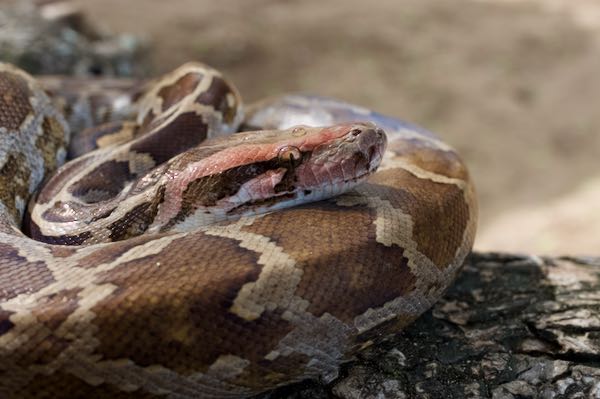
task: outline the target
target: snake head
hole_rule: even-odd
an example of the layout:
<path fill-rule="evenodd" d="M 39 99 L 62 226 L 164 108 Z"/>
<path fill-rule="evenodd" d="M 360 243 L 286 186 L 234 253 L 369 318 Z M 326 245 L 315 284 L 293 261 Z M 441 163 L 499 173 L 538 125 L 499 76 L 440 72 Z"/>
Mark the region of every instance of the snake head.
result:
<path fill-rule="evenodd" d="M 382 159 L 386 144 L 386 137 L 384 131 L 369 122 L 337 125 L 322 130 L 321 135 L 326 138 L 322 143 L 313 147 L 311 151 L 304 151 L 303 155 L 307 159 L 294 169 L 295 186 L 304 190 L 321 190 L 333 192 L 330 196 L 337 195 L 359 182 L 376 170 Z"/>
<path fill-rule="evenodd" d="M 167 181 L 164 201 L 155 220 L 153 229 L 183 231 L 225 219 L 264 213 L 297 205 L 329 198 L 343 193 L 361 182 L 378 168 L 387 143 L 384 131 L 370 123 L 346 123 L 327 127 L 315 127 L 299 126 L 279 131 L 245 132 L 221 139 L 216 139 L 197 149 L 198 155 L 189 152 L 176 162 Z"/>

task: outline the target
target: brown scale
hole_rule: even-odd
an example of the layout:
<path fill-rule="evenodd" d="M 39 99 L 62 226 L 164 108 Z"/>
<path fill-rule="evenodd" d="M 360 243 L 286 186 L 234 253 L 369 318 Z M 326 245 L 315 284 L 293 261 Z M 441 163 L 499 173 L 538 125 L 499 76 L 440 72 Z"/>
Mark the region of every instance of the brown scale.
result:
<path fill-rule="evenodd" d="M 103 163 L 68 188 L 68 191 L 74 196 L 89 204 L 110 200 L 122 191 L 126 183 L 130 181 L 137 176 L 130 172 L 129 163 L 125 161 L 118 161 L 112 160 Z"/>
<path fill-rule="evenodd" d="M 4 72 L 0 72 L 0 121 L 2 121 L 2 126 L 11 131 L 17 132 L 25 120 L 33 111 L 28 99 L 31 97 L 32 93 L 26 80 L 16 74 Z"/>
<path fill-rule="evenodd" d="M 391 142 L 388 147 L 388 150 L 398 156 L 403 158 L 422 169 L 440 175 L 458 179 L 468 182 L 469 176 L 464 163 L 456 153 L 452 151 L 443 151 L 425 146 L 422 140 L 399 140 Z"/>
<path fill-rule="evenodd" d="M 164 200 L 164 186 L 161 186 L 158 190 L 158 192 L 150 202 L 145 202 L 138 205 L 128 212 L 119 220 L 108 226 L 108 228 L 111 232 L 110 237 L 111 241 L 118 241 L 143 234 L 154 220 L 158 212 L 159 206 Z"/>
<path fill-rule="evenodd" d="M 411 216 L 413 223 L 413 240 L 418 243 L 418 250 L 428 257 L 435 265 L 442 269 L 451 264 L 455 258 L 457 249 L 463 244 L 463 235 L 469 221 L 469 215 L 471 211 L 466 201 L 465 194 L 458 186 L 451 184 L 436 183 L 426 179 L 420 179 L 405 171 L 396 169 L 380 171 L 371 177 L 369 183 L 376 185 L 381 182 L 380 190 L 385 191 L 385 198 L 394 206 Z M 431 225 L 435 224 L 436 228 L 432 229 Z"/>
<path fill-rule="evenodd" d="M 121 144 L 131 140 L 136 137 L 140 131 L 135 123 L 119 121 L 113 121 L 91 128 L 89 128 L 74 136 L 69 144 L 68 158 L 73 159 L 79 157 L 96 149 L 112 145 Z"/>
<path fill-rule="evenodd" d="M 166 86 L 159 90 L 157 96 L 163 99 L 161 106 L 162 110 L 164 111 L 178 103 L 192 92 L 193 92 L 204 77 L 204 74 L 191 72 L 181 77 L 173 84 Z"/>
<path fill-rule="evenodd" d="M 0 271 L 0 293 L 3 299 L 6 300 L 27 292 L 36 291 L 55 281 L 52 274 L 43 261 L 33 262 L 29 261 L 18 253 L 18 248 L 6 244 L 0 243 L 1 264 Z M 30 265 L 27 274 L 19 273 L 24 263 Z M 0 320 L 1 325 L 3 320 Z"/>
<path fill-rule="evenodd" d="M 414 287 L 415 278 L 407 265 L 407 260 L 404 256 L 404 249 L 397 246 L 387 247 L 375 241 L 374 211 L 364 206 L 340 207 L 328 202 L 311 205 L 307 205 L 266 215 L 249 226 L 245 226 L 243 230 L 268 237 L 294 259 L 303 270 L 303 277 L 295 294 L 308 300 L 310 304 L 308 311 L 318 317 L 326 312 L 351 325 L 354 318 L 369 308 L 382 306 L 387 301 L 406 294 Z M 289 218 L 302 221 L 303 229 L 283 222 Z M 328 229 L 319 228 L 322 220 L 328 220 Z M 349 265 L 347 259 L 354 259 Z"/>
<path fill-rule="evenodd" d="M 208 90 L 202 92 L 196 99 L 196 103 L 214 106 L 216 110 L 220 112 L 223 116 L 224 121 L 228 123 L 232 123 L 237 113 L 237 107 L 230 107 L 228 100 L 228 96 L 231 92 L 231 89 L 227 82 L 222 78 L 218 77 L 213 77 L 211 84 Z"/>
<path fill-rule="evenodd" d="M 164 163 L 183 151 L 184 151 L 201 143 L 206 139 L 208 126 L 203 116 L 193 112 L 186 112 L 179 115 L 168 125 L 162 128 L 136 140 L 131 146 L 130 151 L 141 153 L 150 154 L 157 164 Z"/>
<path fill-rule="evenodd" d="M 271 349 L 263 346 L 270 342 L 276 342 L 290 330 L 288 323 L 275 316 L 247 323 L 228 311 L 241 287 L 247 282 L 256 280 L 261 270 L 257 254 L 239 247 L 238 241 L 205 235 L 199 232 L 174 241 L 159 254 L 124 263 L 112 271 L 101 274 L 96 284 L 108 283 L 119 287 L 113 294 L 96 305 L 92 311 L 100 316 L 93 322 L 103 326 L 97 335 L 100 342 L 99 353 L 103 353 L 105 359 L 116 359 L 123 356 L 130 358 L 139 365 L 161 364 L 179 372 L 204 371 L 223 353 L 229 353 L 253 359 L 260 358 Z M 151 308 L 142 306 L 134 300 L 152 291 Z M 195 259 L 203 259 L 208 248 L 212 249 L 211 261 L 198 270 Z M 257 333 L 266 338 L 262 344 L 249 342 L 245 338 Z M 132 329 L 140 332 L 136 337 L 127 333 Z M 112 309 L 110 318 L 103 308 Z M 136 313 L 136 318 L 128 317 L 132 312 Z M 154 344 L 158 336 L 161 345 Z M 172 356 L 173 351 L 179 353 L 176 357 Z M 212 342 L 208 347 L 202 342 Z"/>
<path fill-rule="evenodd" d="M 52 236 L 47 236 L 42 234 L 41 230 L 37 224 L 30 220 L 27 224 L 28 228 L 24 229 L 24 233 L 33 238 L 40 241 L 44 240 L 43 241 L 49 244 L 56 245 L 82 245 L 88 241 L 93 235 L 91 231 L 87 231 L 77 234 L 68 235 Z M 27 221 L 30 218 L 26 218 Z"/>

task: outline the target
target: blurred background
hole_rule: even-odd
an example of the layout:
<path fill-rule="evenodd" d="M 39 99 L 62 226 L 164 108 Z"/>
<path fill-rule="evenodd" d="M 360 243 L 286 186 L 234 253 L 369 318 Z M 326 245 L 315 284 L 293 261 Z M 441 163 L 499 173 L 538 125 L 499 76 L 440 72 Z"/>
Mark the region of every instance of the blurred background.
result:
<path fill-rule="evenodd" d="M 64 2 L 40 1 L 31 9 L 22 2 L 0 1 L 0 58 L 20 63 L 33 73 L 58 72 L 151 76 L 165 72 L 189 60 L 201 60 L 221 70 L 235 82 L 247 102 L 288 91 L 300 91 L 338 97 L 423 126 L 439 134 L 465 157 L 475 181 L 480 198 L 480 223 L 476 249 L 553 254 L 599 255 L 600 249 L 600 83 L 600 3 L 596 0 L 381 0 L 372 3 L 359 0 L 212 0 L 74 0 L 68 5 L 82 11 L 76 17 L 65 11 Z M 33 32 L 49 20 L 68 21 L 70 29 L 51 27 L 51 34 Z M 21 49 L 32 49 L 27 55 Z"/>

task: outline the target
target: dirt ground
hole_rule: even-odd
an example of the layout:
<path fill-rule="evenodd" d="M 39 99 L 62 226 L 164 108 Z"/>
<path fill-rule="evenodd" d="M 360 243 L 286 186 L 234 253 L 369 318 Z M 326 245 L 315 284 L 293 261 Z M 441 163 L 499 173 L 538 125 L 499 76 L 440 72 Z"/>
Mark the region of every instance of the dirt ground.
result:
<path fill-rule="evenodd" d="M 594 23 L 593 2 L 582 0 L 543 0 L 533 1 L 501 0 L 379 0 L 371 3 L 358 0 L 248 0 L 244 1 L 174 0 L 79 0 L 79 4 L 99 23 L 114 31 L 140 34 L 152 42 L 151 62 L 153 73 L 164 72 L 188 60 L 196 58 L 223 70 L 239 87 L 247 102 L 286 91 L 302 91 L 334 96 L 423 125 L 436 132 L 461 151 L 469 165 L 479 190 L 481 214 L 479 247 L 550 253 L 563 252 L 598 253 L 600 233 L 598 220 L 600 197 L 573 202 L 570 198 L 599 174 L 598 165 L 600 154 L 600 78 L 600 34 Z M 567 230 L 556 217 L 553 204 L 571 201 L 566 207 L 584 210 L 579 223 Z M 543 232 L 557 237 L 535 244 L 539 231 L 528 229 L 532 209 L 551 209 L 539 217 L 546 222 Z"/>

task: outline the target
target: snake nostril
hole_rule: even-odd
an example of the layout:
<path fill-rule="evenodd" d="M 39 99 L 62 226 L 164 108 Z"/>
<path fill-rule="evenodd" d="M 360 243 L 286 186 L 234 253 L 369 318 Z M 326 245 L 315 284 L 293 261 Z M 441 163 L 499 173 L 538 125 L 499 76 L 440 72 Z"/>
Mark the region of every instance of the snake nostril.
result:
<path fill-rule="evenodd" d="M 355 128 L 350 131 L 350 134 L 355 137 L 359 135 L 361 133 L 361 129 Z"/>

